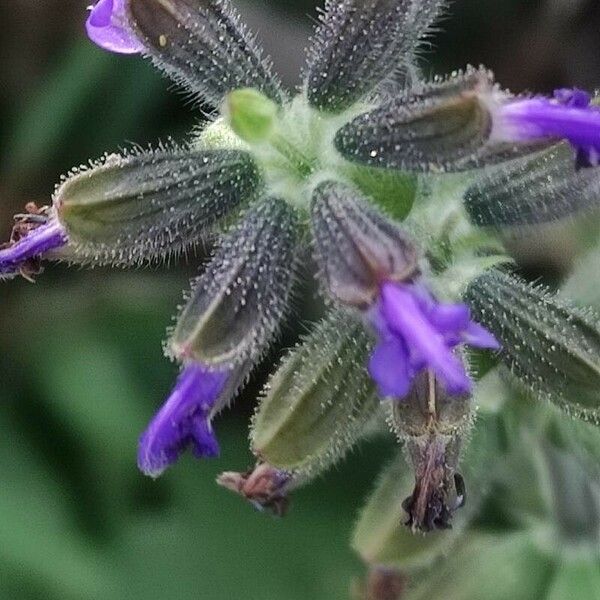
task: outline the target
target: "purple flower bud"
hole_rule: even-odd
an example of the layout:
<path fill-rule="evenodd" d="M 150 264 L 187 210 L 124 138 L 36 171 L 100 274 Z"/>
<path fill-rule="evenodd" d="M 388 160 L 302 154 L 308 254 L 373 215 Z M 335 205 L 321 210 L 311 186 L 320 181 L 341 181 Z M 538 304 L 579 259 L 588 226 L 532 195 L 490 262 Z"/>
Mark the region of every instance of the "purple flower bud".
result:
<path fill-rule="evenodd" d="M 169 466 L 175 462 L 186 448 L 191 445 L 195 456 L 199 458 L 206 457 L 216 457 L 219 453 L 219 446 L 212 429 L 211 420 L 219 400 L 222 396 L 226 386 L 232 375 L 232 371 L 213 371 L 198 363 L 191 363 L 185 367 L 169 397 L 141 437 L 138 452 L 138 465 L 141 471 L 152 477 L 157 477 Z"/>
<path fill-rule="evenodd" d="M 427 368 L 432 369 L 450 394 L 456 395 L 469 393 L 472 385 L 461 360 L 454 354 L 453 349 L 462 343 L 481 348 L 499 349 L 499 345 L 494 336 L 481 326 L 471 320 L 468 306 L 461 304 L 438 304 L 425 288 L 418 284 L 387 282 L 381 286 L 379 299 L 369 312 L 369 317 L 380 338 L 370 361 L 369 370 L 382 395 L 403 398 L 409 393 L 413 381 L 417 374 Z"/>
<path fill-rule="evenodd" d="M 54 249 L 64 246 L 67 242 L 67 235 L 61 224 L 54 218 L 48 218 L 43 210 L 24 215 L 16 216 L 16 224 L 13 230 L 11 242 L 2 247 L 0 244 L 0 276 L 11 276 L 21 273 L 24 277 L 29 278 L 40 271 L 35 262 L 46 253 Z"/>
<path fill-rule="evenodd" d="M 600 165 L 600 107 L 592 106 L 590 94 L 577 89 L 559 89 L 555 91 L 553 99 L 541 97 L 513 100 L 501 105 L 496 116 L 493 137 L 499 141 L 513 141 L 524 142 L 546 138 L 567 139 L 577 152 L 577 165 L 583 167 Z"/>
<path fill-rule="evenodd" d="M 87 34 L 92 41 L 105 50 L 123 54 L 135 54 L 143 51 L 143 46 L 135 36 L 128 26 L 125 10 L 125 0 L 99 0 L 91 9 L 86 24 Z"/>

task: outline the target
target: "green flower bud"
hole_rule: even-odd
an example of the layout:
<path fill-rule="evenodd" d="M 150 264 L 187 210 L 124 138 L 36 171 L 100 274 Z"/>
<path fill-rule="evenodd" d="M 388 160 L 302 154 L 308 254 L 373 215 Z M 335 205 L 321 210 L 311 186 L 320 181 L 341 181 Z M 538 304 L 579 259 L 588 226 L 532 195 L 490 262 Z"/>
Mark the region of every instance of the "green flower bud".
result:
<path fill-rule="evenodd" d="M 379 405 L 373 383 L 365 368 L 373 344 L 360 323 L 344 312 L 333 312 L 314 328 L 315 329 L 285 360 L 267 385 L 264 396 L 254 418 L 251 436 L 253 451 L 261 459 L 280 469 L 305 471 L 322 470 L 342 457 L 365 431 L 365 427 L 375 414 Z"/>
<path fill-rule="evenodd" d="M 224 112 L 233 131 L 242 139 L 250 143 L 260 142 L 268 139 L 274 128 L 278 112 L 278 106 L 271 100 L 256 90 L 247 88 L 231 92 L 226 98 Z"/>

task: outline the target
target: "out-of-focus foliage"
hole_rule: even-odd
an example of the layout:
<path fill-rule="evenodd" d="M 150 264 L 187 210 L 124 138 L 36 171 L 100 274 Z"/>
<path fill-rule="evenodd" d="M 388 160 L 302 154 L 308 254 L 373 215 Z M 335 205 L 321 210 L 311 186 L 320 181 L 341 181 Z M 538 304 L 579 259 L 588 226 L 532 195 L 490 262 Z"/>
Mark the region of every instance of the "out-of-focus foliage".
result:
<path fill-rule="evenodd" d="M 173 298 L 182 282 L 156 273 L 97 278 L 94 274 L 62 286 L 47 280 L 40 304 L 41 287 L 19 290 L 15 300 L 3 300 L 2 337 L 11 340 L 1 363 L 2 390 L 0 472 L 3 484 L 0 496 L 0 599 L 43 598 L 49 600 L 203 598 L 344 598 L 353 574 L 359 572 L 358 563 L 347 549 L 352 520 L 368 487 L 370 473 L 385 454 L 385 448 L 372 447 L 353 461 L 353 471 L 344 468 L 316 488 L 297 494 L 291 515 L 280 521 L 258 513 L 213 483 L 217 473 L 227 467 L 246 468 L 252 461 L 244 442 L 245 419 L 228 419 L 218 431 L 225 451 L 219 461 L 200 463 L 189 458 L 157 483 L 145 478 L 136 470 L 135 451 L 138 435 L 170 385 L 173 368 L 161 360 L 160 341 Z"/>
<path fill-rule="evenodd" d="M 282 521 L 256 513 L 214 484 L 215 475 L 223 469 L 243 469 L 253 463 L 246 446 L 245 418 L 252 408 L 253 390 L 234 409 L 245 416 L 217 423 L 224 453 L 218 461 L 202 464 L 188 457 L 157 483 L 144 478 L 134 465 L 137 437 L 169 389 L 175 369 L 162 358 L 161 343 L 171 310 L 198 260 L 191 258 L 185 272 L 157 269 L 132 273 L 78 272 L 53 266 L 35 288 L 22 281 L 0 287 L 0 597 L 12 600 L 167 600 L 243 598 L 247 600 L 342 600 L 348 596 L 349 582 L 363 567 L 348 547 L 352 526 L 382 459 L 392 460 L 395 450 L 378 442 L 368 444 L 325 480 L 295 494 L 293 511 Z M 106 55 L 86 42 L 81 31 L 85 2 L 54 0 L 43 3 L 13 0 L 0 6 L 0 22 L 6 23 L 1 48 L 0 84 L 7 93 L 0 102 L 0 231 L 4 240 L 10 228 L 10 215 L 29 199 L 45 204 L 61 171 L 130 142 L 144 144 L 165 137 L 165 132 L 183 132 L 196 117 L 182 96 L 168 93 L 168 84 L 140 60 Z M 487 489 L 481 510 L 467 512 L 470 525 L 456 526 L 448 561 L 437 563 L 433 572 L 414 575 L 414 600 L 497 598 L 565 600 L 598 598 L 598 557 L 587 551 L 592 521 L 576 521 L 581 492 L 559 498 L 553 491 L 583 490 L 585 477 L 600 461 L 596 431 L 551 417 L 548 425 L 543 408 L 515 406 L 498 431 L 505 431 L 500 489 Z M 526 3 L 522 0 L 459 0 L 438 44 L 445 68 L 486 61 L 508 85 L 539 90 L 572 83 L 591 88 L 600 85 L 599 12 L 595 1 Z M 314 2 L 261 2 L 241 7 L 281 60 L 278 69 L 295 74 L 310 21 L 304 14 L 313 12 Z M 530 263 L 564 267 L 574 250 L 597 235 L 597 222 L 583 234 L 572 224 L 520 247 Z M 570 295 L 600 308 L 597 285 L 600 250 L 593 250 L 579 259 L 580 267 L 565 283 Z M 566 476 L 539 495 L 533 482 L 549 481 L 559 472 Z M 498 407 L 481 409 L 497 417 Z M 582 547 L 583 554 L 561 550 Z"/>

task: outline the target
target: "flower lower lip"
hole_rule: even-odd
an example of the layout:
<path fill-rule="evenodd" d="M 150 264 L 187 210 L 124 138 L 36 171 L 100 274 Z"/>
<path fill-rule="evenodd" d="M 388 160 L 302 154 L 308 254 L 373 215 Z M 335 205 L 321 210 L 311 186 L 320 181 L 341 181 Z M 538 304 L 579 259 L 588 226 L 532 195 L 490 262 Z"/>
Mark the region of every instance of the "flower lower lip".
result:
<path fill-rule="evenodd" d="M 383 395 L 402 398 L 408 393 L 416 375 L 426 367 L 432 369 L 444 384 L 450 394 L 457 395 L 470 393 L 472 385 L 470 379 L 460 359 L 454 353 L 454 348 L 463 343 L 478 347 L 497 349 L 498 344 L 494 337 L 482 327 L 471 321 L 468 308 L 464 305 L 440 305 L 419 284 L 399 284 L 388 282 L 382 285 L 380 299 L 373 323 L 380 336 L 380 341 L 371 359 L 370 370 Z"/>

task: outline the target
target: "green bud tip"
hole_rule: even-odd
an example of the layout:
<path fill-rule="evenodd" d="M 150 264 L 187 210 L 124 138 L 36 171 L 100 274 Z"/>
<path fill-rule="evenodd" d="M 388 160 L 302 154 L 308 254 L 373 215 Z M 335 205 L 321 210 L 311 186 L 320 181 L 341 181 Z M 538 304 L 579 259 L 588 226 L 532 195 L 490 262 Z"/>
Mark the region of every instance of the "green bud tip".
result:
<path fill-rule="evenodd" d="M 263 142 L 269 138 L 273 130 L 278 111 L 277 105 L 264 95 L 255 89 L 247 88 L 233 91 L 226 97 L 223 111 L 225 116 L 234 132 L 247 143 Z"/>

